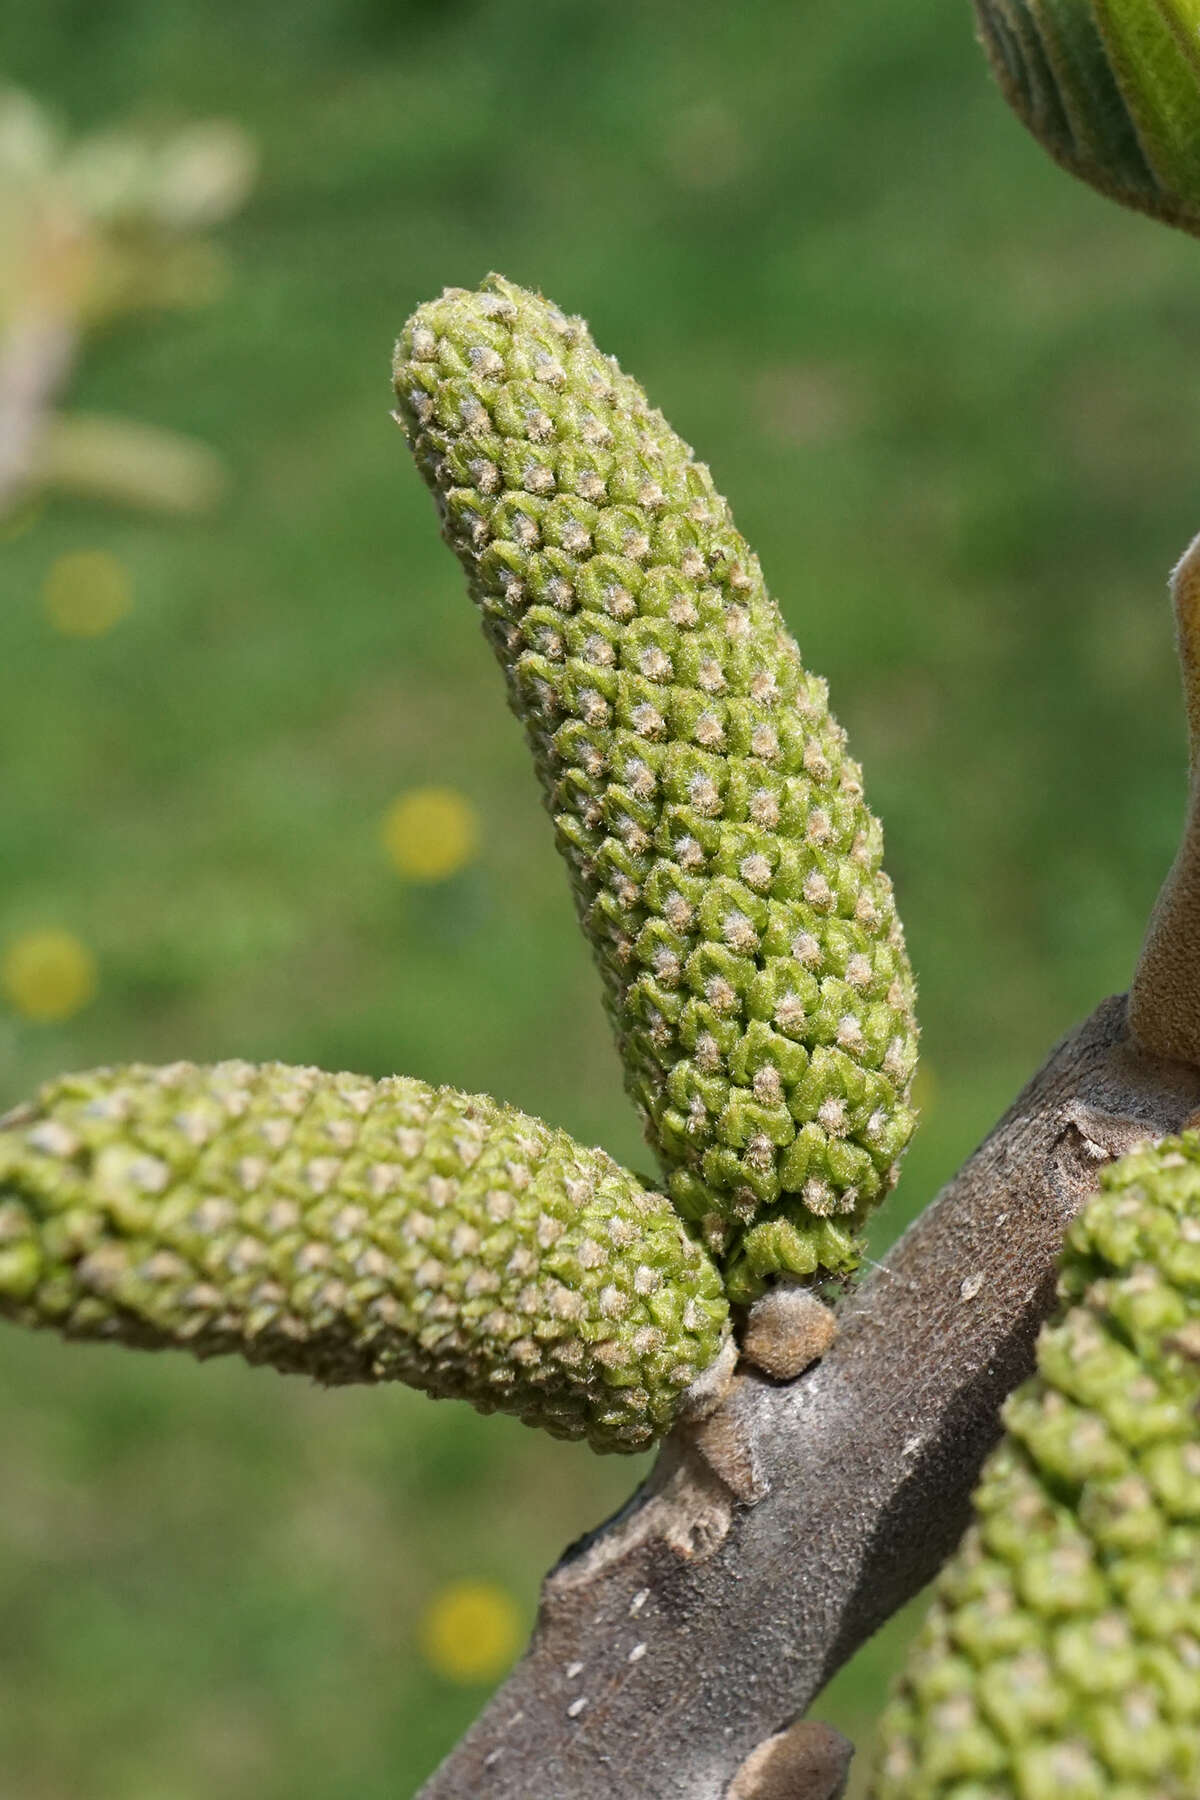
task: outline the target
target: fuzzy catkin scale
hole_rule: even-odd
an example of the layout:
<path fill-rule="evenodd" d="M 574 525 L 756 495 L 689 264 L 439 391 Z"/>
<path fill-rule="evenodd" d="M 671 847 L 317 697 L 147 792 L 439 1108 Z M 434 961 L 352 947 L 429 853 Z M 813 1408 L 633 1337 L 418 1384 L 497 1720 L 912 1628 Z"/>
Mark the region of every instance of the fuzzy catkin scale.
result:
<path fill-rule="evenodd" d="M 1121 1160 L 1069 1232 L 1059 1285 L 1063 1306 L 1038 1340 L 1038 1373 L 1006 1402 L 1006 1438 L 986 1465 L 974 1499 L 975 1521 L 937 1584 L 935 1601 L 883 1721 L 875 1800 L 1193 1800 L 1200 1791 L 1200 1135 L 1192 1132 Z"/>
<path fill-rule="evenodd" d="M 61 1078 L 0 1124 L 0 1317 L 143 1348 L 185 1347 L 202 1357 L 230 1352 L 332 1383 L 399 1379 L 437 1396 L 457 1396 L 604 1450 L 638 1451 L 668 1428 L 691 1384 L 717 1360 L 729 1328 L 719 1272 L 662 1196 L 645 1190 L 606 1155 L 497 1102 L 396 1077 L 378 1082 L 309 1069 L 231 1062 L 207 1068 L 132 1066 Z"/>
<path fill-rule="evenodd" d="M 494 275 L 479 293 L 451 290 L 413 315 L 397 347 L 394 375 L 400 416 L 506 675 L 512 707 L 523 720 L 583 921 L 602 974 L 628 1082 L 677 1204 L 724 1260 L 730 1295 L 748 1299 L 776 1271 L 804 1275 L 854 1266 L 858 1226 L 887 1188 L 914 1123 L 906 1100 L 915 1059 L 913 986 L 889 881 L 881 868 L 881 837 L 821 681 L 808 673 L 708 471 L 574 317 Z"/>

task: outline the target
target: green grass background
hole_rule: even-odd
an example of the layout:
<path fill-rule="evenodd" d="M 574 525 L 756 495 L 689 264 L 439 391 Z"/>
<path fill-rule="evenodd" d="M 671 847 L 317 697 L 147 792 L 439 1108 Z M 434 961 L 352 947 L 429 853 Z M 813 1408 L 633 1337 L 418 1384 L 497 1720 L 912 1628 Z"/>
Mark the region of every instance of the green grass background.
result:
<path fill-rule="evenodd" d="M 642 1157 L 517 727 L 388 409 L 389 345 L 417 301 L 497 267 L 580 312 L 712 465 L 865 765 L 921 981 L 926 1117 L 878 1242 L 924 1205 L 1062 1030 L 1125 980 L 1182 811 L 1184 750 L 1163 577 L 1200 521 L 1200 417 L 1190 399 L 1200 362 L 1200 247 L 1094 197 L 1046 162 L 991 90 L 964 0 L 594 5 L 558 0 L 43 0 L 7 12 L 4 71 L 82 124 L 227 114 L 251 128 L 264 158 L 258 193 L 229 231 L 234 284 L 217 306 L 123 328 L 90 351 L 72 398 L 209 439 L 235 470 L 234 497 L 215 518 L 187 527 L 63 501 L 0 552 L 0 939 L 50 923 L 76 931 L 100 958 L 100 997 L 69 1024 L 36 1027 L 0 1010 L 0 1105 L 59 1069 L 125 1058 L 277 1057 L 489 1089 L 629 1158 Z M 532 1618 L 539 1573 L 562 1545 L 624 1498 L 638 1469 L 399 1391 L 325 1393 L 263 1372 L 75 1348 L 0 1332 L 0 1792 L 14 1800 L 407 1800 L 484 1699 L 423 1665 L 415 1623 L 432 1593 L 457 1576 L 500 1579 Z M 431 781 L 460 787 L 485 820 L 481 857 L 446 887 L 403 888 L 380 852 L 377 821 L 398 790 Z M 132 571 L 136 608 L 107 639 L 81 644 L 52 635 L 37 596 L 55 555 L 107 548 Z M 880 1637 L 834 1685 L 823 1711 L 865 1740 L 904 1626 Z"/>

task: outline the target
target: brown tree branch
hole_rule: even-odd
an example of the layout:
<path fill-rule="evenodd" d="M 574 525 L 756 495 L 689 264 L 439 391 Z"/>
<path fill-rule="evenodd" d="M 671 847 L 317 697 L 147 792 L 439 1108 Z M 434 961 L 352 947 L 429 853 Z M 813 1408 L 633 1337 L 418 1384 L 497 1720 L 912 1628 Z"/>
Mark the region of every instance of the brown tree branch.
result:
<path fill-rule="evenodd" d="M 1177 1131 L 1200 1106 L 1200 1070 L 1150 1057 L 1128 1034 L 1124 997 L 1110 999 L 1059 1045 L 995 1129 L 874 1274 L 842 1307 L 838 1340 L 822 1362 L 786 1386 L 744 1372 L 716 1419 L 672 1435 L 648 1483 L 620 1515 L 570 1552 L 546 1580 L 537 1627 L 526 1655 L 472 1729 L 422 1790 L 421 1800 L 765 1800 L 834 1800 L 846 1769 L 835 1751 L 817 1754 L 811 1736 L 786 1730 L 841 1664 L 936 1571 L 961 1533 L 978 1466 L 997 1436 L 999 1402 L 1031 1370 L 1033 1338 L 1051 1300 L 1063 1227 L 1095 1189 L 1100 1166 L 1141 1139 Z"/>

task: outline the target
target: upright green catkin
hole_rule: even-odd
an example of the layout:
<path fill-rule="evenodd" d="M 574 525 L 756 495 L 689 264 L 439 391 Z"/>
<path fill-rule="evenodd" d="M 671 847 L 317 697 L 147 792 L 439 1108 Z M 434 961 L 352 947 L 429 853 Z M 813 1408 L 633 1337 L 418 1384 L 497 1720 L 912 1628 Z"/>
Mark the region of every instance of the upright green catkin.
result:
<path fill-rule="evenodd" d="M 482 1411 L 506 1410 L 561 1437 L 588 1439 L 596 1450 L 638 1451 L 667 1429 L 692 1385 L 716 1364 L 729 1332 L 719 1273 L 662 1196 L 645 1190 L 606 1155 L 497 1102 L 397 1077 L 381 1081 L 290 1066 L 235 1063 L 104 1069 L 48 1083 L 35 1102 L 0 1121 L 0 1317 L 150 1349 L 180 1346 L 202 1357 L 230 1352 L 332 1383 L 400 1379 L 437 1396 L 464 1397 Z"/>
<path fill-rule="evenodd" d="M 524 722 L 586 933 L 598 960 L 628 1082 L 677 1204 L 724 1262 L 730 1295 L 745 1300 L 778 1270 L 806 1276 L 855 1266 L 858 1227 L 889 1186 L 914 1122 L 906 1100 L 916 1055 L 912 981 L 889 881 L 881 868 L 881 837 L 821 681 L 809 675 L 709 473 L 575 317 L 494 275 L 475 293 L 454 289 L 416 311 L 397 345 L 394 373 L 398 412 L 507 678 L 511 705 Z"/>
<path fill-rule="evenodd" d="M 885 1717 L 875 1800 L 1195 1800 L 1200 1793 L 1200 1134 L 1192 1132 L 1127 1157 L 1104 1174 L 1102 1190 L 1071 1227 L 1062 1264 L 1061 1309 L 1039 1338 L 1038 1373 L 1005 1404 L 1006 1438 L 987 1463 L 974 1499 L 975 1521 L 938 1583 L 932 1608 Z"/>

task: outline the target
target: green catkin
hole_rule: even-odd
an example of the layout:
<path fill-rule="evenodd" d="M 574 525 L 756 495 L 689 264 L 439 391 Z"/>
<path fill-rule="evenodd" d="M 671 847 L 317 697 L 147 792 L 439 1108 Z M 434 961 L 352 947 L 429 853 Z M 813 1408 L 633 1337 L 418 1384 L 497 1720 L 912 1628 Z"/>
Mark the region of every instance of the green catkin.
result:
<path fill-rule="evenodd" d="M 183 1347 L 202 1357 L 231 1352 L 329 1383 L 399 1379 L 437 1396 L 455 1396 L 609 1451 L 639 1451 L 669 1427 L 691 1385 L 717 1362 L 729 1331 L 720 1275 L 662 1195 L 647 1191 L 606 1155 L 497 1102 L 396 1077 L 381 1081 L 296 1067 L 235 1063 L 104 1069 L 48 1083 L 35 1102 L 0 1121 L 0 1316 L 70 1335 L 150 1348 Z"/>
<path fill-rule="evenodd" d="M 987 1463 L 974 1499 L 975 1522 L 936 1586 L 934 1603 L 883 1720 L 875 1800 L 1195 1800 L 1200 1793 L 1200 1134 L 1192 1133 L 1131 1154 L 1104 1174 L 1102 1190 L 1071 1227 L 1062 1263 L 1059 1311 L 1038 1340 L 1038 1373 L 1005 1403 L 1006 1439 Z"/>
<path fill-rule="evenodd" d="M 861 1222 L 889 1187 L 914 1121 L 907 1100 L 916 1051 L 912 980 L 889 881 L 881 868 L 881 837 L 821 681 L 809 674 L 709 473 L 575 317 L 494 275 L 478 293 L 452 289 L 414 314 L 397 345 L 394 374 L 399 415 L 507 678 L 511 705 L 524 722 L 584 926 L 599 964 L 628 1082 L 677 1204 L 724 1263 L 730 1296 L 747 1300 L 777 1271 L 806 1276 L 855 1266 Z"/>
<path fill-rule="evenodd" d="M 1116 200 L 1200 233 L 1200 0 L 974 0 L 982 39 L 1003 94 L 1026 126 L 1060 164 Z"/>

